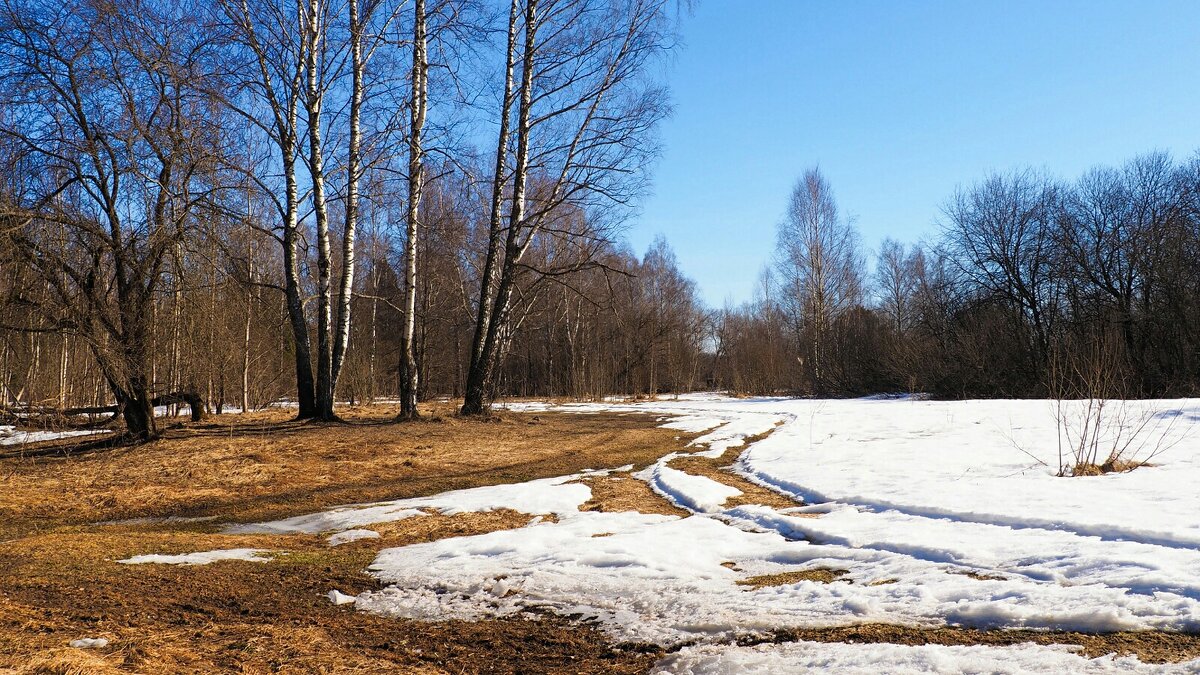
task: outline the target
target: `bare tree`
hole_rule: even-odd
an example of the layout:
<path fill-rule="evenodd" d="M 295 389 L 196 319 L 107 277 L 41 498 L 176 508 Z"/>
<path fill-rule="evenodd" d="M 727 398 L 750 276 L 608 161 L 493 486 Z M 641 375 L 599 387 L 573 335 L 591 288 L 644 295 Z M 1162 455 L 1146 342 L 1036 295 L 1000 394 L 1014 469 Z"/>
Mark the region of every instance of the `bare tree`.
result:
<path fill-rule="evenodd" d="M 997 174 L 988 177 L 971 188 L 959 191 L 944 209 L 946 218 L 944 233 L 952 254 L 950 259 L 964 276 L 979 289 L 1002 299 L 1024 315 L 1032 328 L 1034 357 L 1040 365 L 1047 355 L 1061 288 L 1055 269 L 1055 224 L 1060 212 L 1060 188 L 1052 178 L 1026 170 L 1003 175 Z"/>
<path fill-rule="evenodd" d="M 404 286 L 405 290 L 403 327 L 401 338 L 401 418 L 411 419 L 418 416 L 417 406 L 419 375 L 414 344 L 416 323 L 417 263 L 419 228 L 419 210 L 424 178 L 423 136 L 428 106 L 428 67 L 425 0 L 415 0 L 413 11 L 413 44 L 412 51 L 408 173 L 408 200 L 405 219 L 406 225 Z"/>
<path fill-rule="evenodd" d="M 220 152 L 205 127 L 215 121 L 211 100 L 203 93 L 206 40 L 184 5 L 145 6 L 126 3 L 7 2 L 0 9 L 0 84 L 9 109 L 0 122 L 0 135 L 16 144 L 23 180 L 5 215 L 10 224 L 4 233 L 12 261 L 44 284 L 44 293 L 15 287 L 12 301 L 30 308 L 39 319 L 38 325 L 22 324 L 19 329 L 63 331 L 87 341 L 131 436 L 141 441 L 157 436 L 151 354 L 155 297 L 170 257 L 200 223 L 199 212 L 221 184 L 215 158 Z"/>
<path fill-rule="evenodd" d="M 893 330 L 899 335 L 913 328 L 915 317 L 914 303 L 919 283 L 914 256 L 918 253 L 910 253 L 902 243 L 890 238 L 885 238 L 881 245 L 876 268 L 875 281 L 880 297 L 881 308 L 888 319 Z"/>
<path fill-rule="evenodd" d="M 828 357 L 830 329 L 835 318 L 862 300 L 863 286 L 863 264 L 858 233 L 851 222 L 841 217 L 830 185 L 816 167 L 807 171 L 794 187 L 786 216 L 778 229 L 776 263 L 783 308 L 791 317 L 797 338 L 805 345 L 803 352 L 814 391 L 825 391 L 831 382 L 825 363 Z"/>
<path fill-rule="evenodd" d="M 225 100 L 273 149 L 274 160 L 247 170 L 262 191 L 273 199 L 280 216 L 279 239 L 285 258 L 285 283 L 281 289 L 287 301 L 295 349 L 297 391 L 301 417 L 333 418 L 337 383 L 349 349 L 361 202 L 361 183 L 372 162 L 366 155 L 368 144 L 377 152 L 395 132 L 393 100 L 379 94 L 392 79 L 387 62 L 372 71 L 372 59 L 396 44 L 394 23 L 399 6 L 373 0 L 348 0 L 345 6 L 325 0 L 223 0 L 222 9 L 234 48 L 229 67 L 231 82 Z M 310 214 L 315 247 L 316 352 L 315 377 L 303 271 L 308 258 L 304 217 Z M 376 118 L 370 143 L 364 138 L 365 114 Z M 341 215 L 340 240 L 335 257 L 335 216 Z M 307 170 L 302 178 L 297 172 L 297 165 Z"/>
<path fill-rule="evenodd" d="M 304 73 L 306 42 L 295 19 L 297 7 L 289 8 L 288 3 L 268 0 L 223 0 L 220 5 L 230 32 L 230 43 L 234 49 L 228 69 L 230 73 L 229 80 L 224 86 L 226 104 L 250 126 L 260 132 L 274 153 L 276 171 L 262 171 L 263 165 L 271 166 L 271 159 L 247 168 L 247 175 L 271 201 L 279 216 L 278 230 L 272 230 L 283 251 L 284 294 L 292 334 L 298 411 L 299 418 L 316 417 L 317 409 L 308 324 L 304 308 L 304 293 L 301 268 L 305 253 L 300 249 L 305 240 L 300 228 L 301 190 L 297 169 L 301 132 L 299 111 Z"/>
<path fill-rule="evenodd" d="M 546 269 L 526 264 L 525 257 L 539 235 L 558 233 L 569 235 L 573 215 L 566 205 L 589 210 L 594 224 L 613 206 L 623 207 L 641 189 L 645 160 L 656 150 L 648 135 L 666 112 L 661 91 L 647 77 L 647 69 L 672 45 L 666 0 L 513 0 L 510 6 L 504 80 L 487 244 L 477 301 L 476 327 L 470 353 L 463 414 L 478 414 L 485 411 L 487 390 L 502 348 L 513 297 L 522 276 L 559 276 L 593 265 L 594 261 L 573 260 L 567 268 Z M 513 165 L 508 171 L 510 120 L 515 107 Z M 519 65 L 520 83 L 514 76 Z"/>

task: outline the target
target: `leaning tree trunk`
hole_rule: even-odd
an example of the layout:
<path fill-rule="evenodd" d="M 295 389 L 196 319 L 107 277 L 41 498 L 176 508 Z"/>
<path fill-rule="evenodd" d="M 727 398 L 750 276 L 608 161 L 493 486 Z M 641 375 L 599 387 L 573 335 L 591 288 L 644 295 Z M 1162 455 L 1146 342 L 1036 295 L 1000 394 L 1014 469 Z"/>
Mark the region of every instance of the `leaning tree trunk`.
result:
<path fill-rule="evenodd" d="M 486 412 L 486 390 L 492 367 L 489 343 L 494 344 L 492 290 L 499 264 L 502 228 L 502 216 L 509 135 L 509 118 L 513 100 L 518 0 L 511 0 L 508 30 L 505 89 L 502 101 L 493 186 L 488 245 L 481 282 L 478 308 L 461 414 L 466 415 L 479 415 Z"/>

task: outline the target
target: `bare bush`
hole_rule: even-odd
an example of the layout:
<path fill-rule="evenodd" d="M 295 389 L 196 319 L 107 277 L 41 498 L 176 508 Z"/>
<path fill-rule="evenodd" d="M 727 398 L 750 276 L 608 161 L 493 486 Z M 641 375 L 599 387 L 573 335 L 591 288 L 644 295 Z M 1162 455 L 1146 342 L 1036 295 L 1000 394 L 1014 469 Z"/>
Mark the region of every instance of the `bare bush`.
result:
<path fill-rule="evenodd" d="M 1133 389 L 1129 365 L 1120 341 L 1108 335 L 1082 343 L 1064 340 L 1056 348 L 1049 366 L 1049 385 L 1057 431 L 1059 476 L 1087 476 L 1129 471 L 1150 464 L 1157 457 L 1183 440 L 1183 430 L 1178 428 L 1179 410 L 1166 409 L 1148 402 L 1129 400 Z"/>

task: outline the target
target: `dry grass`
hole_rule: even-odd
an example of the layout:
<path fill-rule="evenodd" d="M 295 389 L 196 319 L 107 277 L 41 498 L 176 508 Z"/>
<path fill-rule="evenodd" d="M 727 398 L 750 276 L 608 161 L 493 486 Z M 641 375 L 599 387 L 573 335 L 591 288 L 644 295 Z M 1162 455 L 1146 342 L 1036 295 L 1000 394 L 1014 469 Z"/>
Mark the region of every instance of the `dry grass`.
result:
<path fill-rule="evenodd" d="M 828 584 L 838 580 L 849 572 L 847 570 L 824 568 L 815 568 L 803 570 L 791 571 L 766 575 L 755 576 L 737 581 L 737 585 L 749 587 L 755 589 L 766 587 L 787 585 L 805 581 Z"/>
<path fill-rule="evenodd" d="M 170 429 L 164 439 L 141 447 L 121 447 L 64 456 L 0 460 L 0 539 L 59 525 L 143 517 L 182 517 L 215 516 L 246 521 L 272 519 L 341 504 L 425 495 L 453 489 L 563 475 L 584 469 L 649 463 L 680 443 L 673 440 L 677 433 L 657 428 L 644 416 L 539 414 L 535 423 L 530 415 L 507 413 L 493 422 L 446 417 L 400 425 L 389 423 L 398 409 L 379 406 L 345 410 L 346 424 L 321 425 L 289 421 L 287 411 L 222 416 L 207 422 Z"/>
<path fill-rule="evenodd" d="M 737 489 L 741 491 L 741 495 L 727 499 L 724 503 L 725 508 L 750 504 L 762 505 L 778 509 L 800 506 L 801 502 L 752 482 L 734 472 L 731 466 L 748 446 L 770 434 L 768 433 L 746 439 L 745 445 L 729 448 L 718 458 L 707 458 L 695 455 L 686 455 L 674 458 L 669 462 L 670 466 L 690 474 L 703 476 Z M 792 514 L 804 517 L 810 514 Z"/>
<path fill-rule="evenodd" d="M 417 517 L 370 527 L 382 536 L 330 548 L 322 536 L 220 535 L 221 523 L 285 517 L 340 504 L 419 496 L 453 489 L 563 475 L 584 469 L 648 463 L 681 445 L 677 432 L 655 428 L 652 417 L 505 414 L 491 420 L 440 419 L 392 425 L 393 407 L 350 409 L 345 424 L 319 425 L 290 422 L 285 411 L 219 417 L 208 423 L 178 426 L 153 444 L 0 460 L 0 604 L 0 672 L 44 673 L 371 672 L 439 673 L 446 672 L 643 672 L 658 654 L 613 648 L 597 631 L 558 620 L 426 623 L 383 618 L 332 606 L 323 596 L 330 588 L 353 594 L 378 587 L 364 571 L 381 548 L 524 527 L 532 515 L 509 510 Z M 279 552 L 270 563 L 227 561 L 204 566 L 120 565 L 115 560 L 143 553 L 177 553 L 247 547 Z M 78 637 L 105 637 L 111 644 L 102 649 L 70 649 L 66 643 Z M 205 521 L 156 520 L 171 517 L 219 517 Z"/>
<path fill-rule="evenodd" d="M 332 588 L 353 594 L 378 588 L 377 581 L 363 573 L 379 548 L 525 526 L 531 517 L 511 511 L 411 518 L 379 527 L 383 538 L 330 548 L 318 536 L 240 536 L 184 531 L 147 531 L 145 526 L 76 527 L 6 543 L 0 555 L 0 673 L 7 667 L 22 672 L 145 672 L 295 672 L 642 672 L 655 657 L 612 649 L 595 630 L 558 621 L 422 622 L 387 619 L 332 606 L 322 596 Z M 141 552 L 176 552 L 243 546 L 270 548 L 284 552 L 270 563 L 227 561 L 204 566 L 120 565 L 110 560 Z M 86 650 L 67 649 L 67 642 L 78 637 L 105 637 L 111 642 L 106 648 Z"/>
<path fill-rule="evenodd" d="M 874 643 L 962 646 L 972 645 L 1005 646 L 1032 642 L 1041 645 L 1078 645 L 1083 655 L 1093 658 L 1109 654 L 1134 655 L 1145 663 L 1174 663 L 1200 658 L 1200 635 L 1146 631 L 1092 634 L 1072 632 L 1027 630 L 985 630 L 948 627 L 935 628 L 886 624 L 864 624 L 846 627 L 780 630 L 768 639 L 749 637 L 740 642 L 746 645 L 768 642 L 780 643 L 792 641 Z"/>
<path fill-rule="evenodd" d="M 672 504 L 654 492 L 646 482 L 631 477 L 627 474 L 616 474 L 607 476 L 585 478 L 576 482 L 587 485 L 592 490 L 592 498 L 581 506 L 582 511 L 619 512 L 633 511 L 647 514 L 657 514 L 684 517 L 689 516 L 689 512 Z"/>
<path fill-rule="evenodd" d="M 1147 462 L 1114 459 L 1101 464 L 1089 463 L 1079 463 L 1073 466 L 1071 470 L 1070 475 L 1074 477 L 1093 476 L 1098 476 L 1113 473 L 1125 473 L 1144 466 L 1154 466 Z"/>

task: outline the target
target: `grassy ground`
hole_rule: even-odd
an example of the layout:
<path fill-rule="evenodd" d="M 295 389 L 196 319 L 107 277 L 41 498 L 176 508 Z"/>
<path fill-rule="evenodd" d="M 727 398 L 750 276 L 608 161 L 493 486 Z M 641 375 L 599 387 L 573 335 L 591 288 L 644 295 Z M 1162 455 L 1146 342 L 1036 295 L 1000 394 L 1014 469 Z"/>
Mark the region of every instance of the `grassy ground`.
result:
<path fill-rule="evenodd" d="M 351 594 L 377 586 L 363 571 L 380 548 L 523 526 L 531 516 L 510 511 L 415 518 L 376 528 L 384 537 L 331 548 L 318 536 L 244 536 L 219 534 L 220 523 L 255 521 L 311 512 L 330 505 L 426 495 L 453 489 L 563 475 L 584 469 L 649 463 L 686 441 L 638 416 L 503 415 L 492 421 L 462 420 L 443 410 L 428 410 L 426 422 L 391 424 L 396 409 L 383 406 L 345 411 L 348 424 L 319 425 L 291 423 L 283 411 L 213 418 L 211 422 L 174 427 L 161 441 L 135 448 L 102 448 L 66 453 L 66 446 L 28 448 L 36 457 L 0 459 L 0 671 L 51 673 L 184 672 L 641 672 L 658 656 L 653 650 L 613 648 L 592 628 L 569 625 L 561 620 L 421 623 L 374 617 L 330 604 L 323 596 L 333 587 Z M 118 565 L 112 561 L 140 553 L 177 553 L 242 546 L 286 551 L 269 564 L 231 560 L 200 567 Z M 68 649 L 68 641 L 82 637 L 107 637 L 107 649 Z M 609 500 L 594 500 L 588 508 L 617 509 Z"/>
<path fill-rule="evenodd" d="M 382 618 L 331 605 L 323 596 L 333 588 L 352 594 L 378 587 L 363 571 L 381 548 L 525 526 L 531 516 L 513 511 L 426 516 L 373 527 L 383 537 L 330 548 L 321 536 L 220 535 L 221 525 L 298 515 L 333 505 L 426 495 L 453 489 L 563 475 L 584 469 L 646 464 L 684 446 L 691 437 L 655 427 L 654 417 L 631 415 L 504 414 L 492 421 L 458 419 L 448 407 L 428 410 L 425 422 L 392 424 L 395 408 L 381 406 L 346 410 L 346 424 L 318 425 L 291 422 L 284 411 L 220 417 L 206 423 L 177 425 L 160 441 L 135 448 L 39 446 L 0 460 L 0 673 L 404 672 L 409 673 L 507 672 L 642 673 L 663 654 L 655 647 L 610 644 L 598 631 L 550 616 L 535 620 L 417 622 Z M 746 643 L 795 640 L 959 644 L 1062 643 L 1080 645 L 1086 654 L 1133 653 L 1148 661 L 1179 661 L 1200 656 L 1200 636 L 1164 633 L 1084 634 L 1024 631 L 981 631 L 871 625 L 747 636 Z M 635 479 L 620 474 L 585 480 L 594 493 L 584 509 L 687 515 Z M 179 553 L 244 546 L 280 552 L 270 563 L 227 561 L 200 567 L 118 564 L 112 561 L 142 553 Z M 736 449 L 715 460 L 680 456 L 671 465 L 742 489 L 739 500 L 784 507 L 791 502 L 724 470 L 739 454 Z M 111 642 L 104 649 L 71 649 L 67 642 L 79 637 L 105 637 Z M 786 575 L 748 579 L 748 587 L 795 582 Z M 842 583 L 838 569 L 808 580 Z"/>

